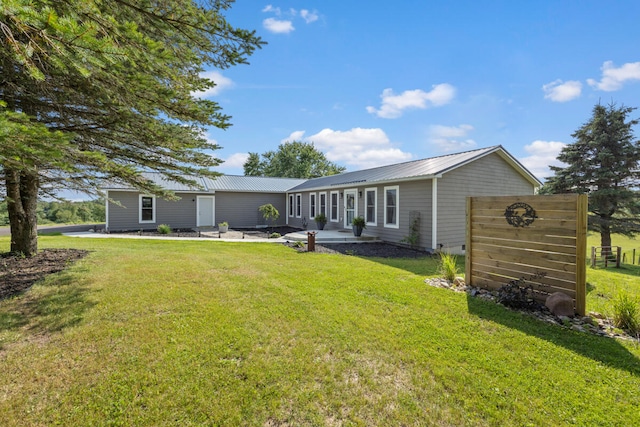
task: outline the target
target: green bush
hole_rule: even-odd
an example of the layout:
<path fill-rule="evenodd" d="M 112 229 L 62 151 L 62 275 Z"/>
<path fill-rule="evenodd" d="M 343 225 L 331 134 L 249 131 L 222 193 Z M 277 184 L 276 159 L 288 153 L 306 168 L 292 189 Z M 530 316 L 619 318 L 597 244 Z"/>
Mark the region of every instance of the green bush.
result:
<path fill-rule="evenodd" d="M 280 238 L 281 236 L 281 234 L 277 232 L 275 232 L 270 234 L 269 238 Z"/>
<path fill-rule="evenodd" d="M 614 326 L 628 331 L 633 334 L 634 334 L 640 331 L 640 312 L 637 299 L 632 298 L 626 291 L 620 291 L 616 297 L 612 302 L 613 308 L 613 318 Z"/>
<path fill-rule="evenodd" d="M 457 257 L 447 252 L 440 252 L 439 271 L 443 278 L 451 282 L 453 282 L 458 274 Z"/>
<path fill-rule="evenodd" d="M 160 224 L 162 225 L 158 225 L 157 229 L 158 233 L 163 234 L 170 234 L 171 232 L 172 231 L 170 226 L 166 224 Z"/>

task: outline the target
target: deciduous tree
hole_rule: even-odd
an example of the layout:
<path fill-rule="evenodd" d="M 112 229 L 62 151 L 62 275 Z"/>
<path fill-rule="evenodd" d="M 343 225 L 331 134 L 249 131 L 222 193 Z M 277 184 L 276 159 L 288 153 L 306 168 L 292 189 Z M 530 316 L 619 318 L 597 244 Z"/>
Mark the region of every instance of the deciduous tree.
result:
<path fill-rule="evenodd" d="M 203 135 L 206 127 L 228 128 L 229 119 L 215 102 L 199 98 L 198 93 L 216 84 L 201 75 L 206 67 L 225 68 L 246 62 L 246 58 L 264 43 L 253 32 L 232 27 L 223 16 L 233 1 L 219 0 L 117 0 L 109 1 L 87 0 L 3 0 L 0 5 L 0 98 L 5 104 L 4 123 L 14 123 L 0 134 L 0 167 L 4 178 L 12 235 L 11 250 L 32 256 L 37 250 L 35 199 L 37 195 L 62 187 L 93 192 L 103 179 L 123 182 L 144 191 L 166 196 L 170 195 L 140 175 L 143 170 L 157 171 L 178 182 L 196 184 L 188 177 L 200 174 L 214 176 L 210 169 L 221 162 L 210 154 L 219 147 L 207 141 Z M 18 143 L 17 126 L 31 127 L 22 143 Z"/>
<path fill-rule="evenodd" d="M 572 192 L 589 194 L 589 228 L 601 234 L 601 247 L 611 247 L 611 233 L 633 235 L 640 232 L 638 185 L 640 176 L 640 145 L 633 132 L 633 126 L 637 125 L 639 120 L 627 118 L 635 109 L 611 104 L 607 106 L 595 105 L 591 119 L 571 135 L 575 141 L 563 148 L 558 158 L 566 167 L 551 166 L 554 175 L 545 182 L 546 191 L 554 193 Z"/>
<path fill-rule="evenodd" d="M 315 148 L 314 143 L 306 143 L 298 141 L 293 141 L 284 143 L 279 145 L 278 150 L 265 152 L 261 156 L 256 153 L 249 153 L 249 158 L 244 164 L 244 175 L 251 176 L 283 177 L 296 178 L 314 178 L 322 176 L 337 174 L 343 172 L 345 168 L 329 161 L 323 153 Z"/>

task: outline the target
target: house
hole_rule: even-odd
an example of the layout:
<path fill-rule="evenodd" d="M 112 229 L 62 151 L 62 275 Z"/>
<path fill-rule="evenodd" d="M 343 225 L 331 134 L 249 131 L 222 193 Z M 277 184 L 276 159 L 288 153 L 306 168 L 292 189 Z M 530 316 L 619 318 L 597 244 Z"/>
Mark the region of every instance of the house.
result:
<path fill-rule="evenodd" d="M 189 228 L 214 224 L 218 221 L 229 221 L 232 227 L 253 227 L 265 224 L 257 208 L 264 203 L 272 203 L 281 213 L 279 223 L 301 228 L 315 228 L 314 217 L 319 213 L 324 213 L 328 220 L 325 229 L 350 229 L 352 219 L 357 216 L 363 216 L 367 224 L 366 233 L 394 243 L 411 241 L 419 247 L 429 250 L 445 248 L 456 253 L 464 251 L 466 196 L 497 195 L 520 195 L 533 194 L 543 184 L 500 145 L 481 149 L 306 180 L 235 176 L 222 176 L 214 180 L 200 179 L 205 190 L 195 191 L 186 187 L 156 180 L 158 184 L 174 191 L 182 199 L 178 202 L 165 201 L 124 188 L 108 188 L 108 196 L 128 208 L 123 209 L 110 204 L 107 209 L 107 228 L 112 231 L 126 229 L 155 228 L 158 224 L 166 223 L 175 228 Z"/>

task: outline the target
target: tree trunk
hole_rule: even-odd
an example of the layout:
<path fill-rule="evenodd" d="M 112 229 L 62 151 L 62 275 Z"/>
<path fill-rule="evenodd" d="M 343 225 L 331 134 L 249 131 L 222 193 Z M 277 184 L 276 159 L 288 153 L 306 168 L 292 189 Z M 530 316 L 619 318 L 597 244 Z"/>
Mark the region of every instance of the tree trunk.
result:
<path fill-rule="evenodd" d="M 611 248 L 611 235 L 609 222 L 609 218 L 601 218 L 600 230 L 601 238 L 602 257 L 609 257 L 612 251 Z"/>
<path fill-rule="evenodd" d="M 37 254 L 37 199 L 39 183 L 38 176 L 35 172 L 22 171 L 10 168 L 5 168 L 5 180 L 7 195 L 7 207 L 10 224 L 11 238 L 10 252 L 15 253 L 20 253 L 28 257 L 33 256 Z"/>

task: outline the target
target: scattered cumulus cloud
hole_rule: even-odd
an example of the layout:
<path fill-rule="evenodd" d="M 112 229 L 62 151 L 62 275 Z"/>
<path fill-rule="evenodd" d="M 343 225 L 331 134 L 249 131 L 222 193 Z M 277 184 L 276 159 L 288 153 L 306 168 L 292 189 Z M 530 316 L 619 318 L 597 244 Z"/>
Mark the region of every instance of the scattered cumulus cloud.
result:
<path fill-rule="evenodd" d="M 265 29 L 273 33 L 280 34 L 286 34 L 291 32 L 295 30 L 295 28 L 292 23 L 292 21 L 286 20 L 281 20 L 274 18 L 267 18 L 263 20 L 263 25 Z"/>
<path fill-rule="evenodd" d="M 578 81 L 570 81 L 564 82 L 559 79 L 545 85 L 541 86 L 545 94 L 544 98 L 556 102 L 566 102 L 577 98 L 581 95 L 582 87 L 582 83 Z"/>
<path fill-rule="evenodd" d="M 626 63 L 616 69 L 612 61 L 606 61 L 601 68 L 602 72 L 602 77 L 600 81 L 589 79 L 587 81 L 589 85 L 599 90 L 608 91 L 615 91 L 621 89 L 624 83 L 629 81 L 640 80 L 640 62 L 630 63 Z"/>
<path fill-rule="evenodd" d="M 200 76 L 208 79 L 214 82 L 215 86 L 206 90 L 194 92 L 194 96 L 205 99 L 217 95 L 222 91 L 229 88 L 235 86 L 232 80 L 224 76 L 218 71 L 208 71 L 200 74 Z"/>
<path fill-rule="evenodd" d="M 293 19 L 299 18 L 303 20 L 306 24 L 310 24 L 318 20 L 320 16 L 316 10 L 311 11 L 307 9 L 295 10 L 297 9 L 291 8 L 283 12 L 281 8 L 269 4 L 262 9 L 262 13 L 273 13 L 276 17 L 267 18 L 263 20 L 263 26 L 267 31 L 278 34 L 287 34 L 295 30 L 293 23 Z"/>
<path fill-rule="evenodd" d="M 243 168 L 244 163 L 248 160 L 249 154 L 247 153 L 235 153 L 223 160 L 224 162 L 217 168 L 221 169 Z"/>
<path fill-rule="evenodd" d="M 339 131 L 326 128 L 315 134 L 304 138 L 305 131 L 296 131 L 282 141 L 300 140 L 304 142 L 312 142 L 317 149 L 323 152 L 329 161 L 346 165 L 353 170 L 369 168 L 411 160 L 412 154 L 404 152 L 393 145 L 384 131 L 379 128 L 355 128 L 344 131 Z"/>
<path fill-rule="evenodd" d="M 557 157 L 566 144 L 562 142 L 554 141 L 547 141 L 537 140 L 526 146 L 524 148 L 529 155 L 520 159 L 520 162 L 533 174 L 544 181 L 544 179 L 553 175 L 553 174 L 549 168 L 550 165 L 557 166 L 564 166 L 563 162 L 558 162 Z"/>
<path fill-rule="evenodd" d="M 317 21 L 319 18 L 317 11 L 310 11 L 306 9 L 301 9 L 300 12 L 300 16 L 304 19 L 307 24 Z"/>
<path fill-rule="evenodd" d="M 456 88 L 449 84 L 444 83 L 432 86 L 431 92 L 426 92 L 420 89 L 410 90 L 405 91 L 400 94 L 395 94 L 391 88 L 384 89 L 381 95 L 382 103 L 379 109 L 371 106 L 365 107 L 368 112 L 382 118 L 392 119 L 400 117 L 406 109 L 423 109 L 440 106 L 450 103 L 455 96 Z"/>
<path fill-rule="evenodd" d="M 474 130 L 473 126 L 467 124 L 463 124 L 459 126 L 450 126 L 434 125 L 430 127 L 429 136 L 429 140 L 431 144 L 436 146 L 439 151 L 447 153 L 452 152 L 456 152 L 469 150 L 475 148 L 477 144 L 473 139 L 468 138 L 468 134 Z"/>

